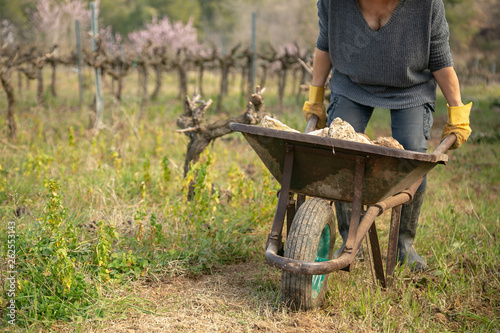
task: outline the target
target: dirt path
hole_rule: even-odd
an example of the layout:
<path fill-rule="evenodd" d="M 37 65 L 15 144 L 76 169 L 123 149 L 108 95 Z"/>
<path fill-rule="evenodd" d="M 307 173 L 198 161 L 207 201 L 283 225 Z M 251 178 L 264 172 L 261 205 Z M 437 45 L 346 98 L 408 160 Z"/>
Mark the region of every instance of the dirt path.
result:
<path fill-rule="evenodd" d="M 308 332 L 343 331 L 350 329 L 336 317 L 321 310 L 308 312 L 288 313 L 280 304 L 280 273 L 262 263 L 253 262 L 230 266 L 218 273 L 195 280 L 182 277 L 171 278 L 165 281 L 133 286 L 133 290 L 126 290 L 127 295 L 148 301 L 144 307 L 155 313 L 147 313 L 143 311 L 128 311 L 125 317 L 117 320 L 107 320 L 87 331 L 100 332 L 252 332 L 256 331 L 271 332 Z M 118 291 L 119 295 L 126 291 Z"/>

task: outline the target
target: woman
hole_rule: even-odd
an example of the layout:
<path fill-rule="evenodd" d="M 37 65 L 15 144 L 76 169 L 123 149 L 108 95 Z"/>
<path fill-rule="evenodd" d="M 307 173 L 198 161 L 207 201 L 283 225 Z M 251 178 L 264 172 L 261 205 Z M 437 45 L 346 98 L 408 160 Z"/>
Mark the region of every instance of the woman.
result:
<path fill-rule="evenodd" d="M 469 118 L 472 102 L 465 106 L 462 102 L 458 78 L 454 69 L 449 44 L 449 31 L 442 0 L 318 0 L 319 30 L 313 64 L 313 77 L 309 92 L 309 98 L 303 109 L 307 120 L 312 113 L 319 117 L 319 128 L 329 124 L 336 116 L 350 123 L 358 133 L 364 131 L 375 107 L 390 109 L 392 136 L 408 150 L 426 152 L 432 123 L 437 82 L 448 103 L 449 120 L 443 131 L 443 137 L 453 133 L 458 137 L 452 149 L 458 148 L 470 136 Z M 426 186 L 425 179 L 415 194 L 413 201 L 403 206 L 398 243 L 398 262 L 407 264 L 417 271 L 426 270 L 426 261 L 417 254 L 413 245 Z M 339 231 L 345 242 L 338 252 L 342 251 L 346 241 L 350 217 L 350 204 L 335 203 Z M 331 71 L 329 87 L 332 92 L 326 116 L 323 103 L 325 82 Z"/>

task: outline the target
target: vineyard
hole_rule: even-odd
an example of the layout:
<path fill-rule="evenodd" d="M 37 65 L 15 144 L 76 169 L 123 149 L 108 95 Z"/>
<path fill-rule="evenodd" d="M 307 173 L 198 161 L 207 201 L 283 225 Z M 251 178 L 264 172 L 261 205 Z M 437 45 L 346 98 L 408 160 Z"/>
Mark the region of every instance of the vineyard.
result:
<path fill-rule="evenodd" d="M 419 275 L 404 267 L 396 268 L 394 286 L 384 290 L 372 279 L 369 260 L 355 261 L 352 271 L 331 273 L 324 307 L 308 312 L 292 311 L 281 302 L 281 272 L 264 264 L 264 249 L 276 207 L 279 185 L 243 138 L 229 129 L 230 122 L 256 125 L 267 114 L 302 132 L 306 126 L 301 109 L 307 94 L 313 48 L 296 43 L 265 44 L 256 49 L 248 42 L 222 47 L 200 39 L 192 21 L 182 23 L 159 18 L 124 37 L 92 24 L 92 13 L 85 1 L 39 1 L 30 12 L 30 24 L 36 25 L 37 37 L 24 40 L 16 26 L 3 20 L 0 27 L 0 229 L 0 331 L 44 331 L 125 332 L 136 331 L 199 332 L 359 332 L 497 332 L 500 328 L 500 218 L 498 203 L 500 169 L 497 163 L 500 139 L 500 78 L 490 60 L 457 67 L 462 86 L 463 100 L 475 103 L 471 116 L 472 136 L 460 149 L 449 152 L 450 162 L 431 171 L 416 246 L 430 268 Z M 438 93 L 429 150 L 436 148 L 447 117 L 445 98 Z M 366 131 L 367 137 L 390 136 L 390 114 L 377 108 Z M 378 221 L 382 249 L 386 247 L 390 218 L 386 213 Z"/>
<path fill-rule="evenodd" d="M 141 110 L 144 111 L 150 99 L 154 100 L 158 98 L 165 74 L 174 74 L 178 77 L 179 97 L 188 95 L 188 77 L 190 72 L 196 72 L 197 80 L 191 90 L 197 89 L 199 94 L 204 95 L 204 78 L 207 72 L 220 77 L 220 88 L 217 98 L 217 110 L 221 110 L 223 99 L 227 94 L 230 73 L 238 72 L 241 77 L 240 89 L 242 94 L 250 95 L 253 90 L 250 72 L 253 55 L 248 49 L 239 52 L 240 46 L 234 47 L 228 54 L 223 56 L 214 48 L 207 56 L 198 55 L 194 56 L 186 49 L 178 50 L 174 56 L 170 58 L 164 47 L 153 47 L 146 45 L 141 53 L 141 58 L 130 55 L 121 55 L 111 56 L 99 41 L 99 46 L 96 52 L 86 53 L 83 59 L 84 64 L 94 69 L 100 69 L 103 76 L 108 76 L 111 80 L 111 94 L 119 102 L 122 98 L 123 82 L 131 77 L 132 71 L 138 73 L 138 81 L 137 85 L 141 90 Z M 45 96 L 44 78 L 43 70 L 49 68 L 51 72 L 50 81 L 50 93 L 53 97 L 57 97 L 56 70 L 62 66 L 77 68 L 78 60 L 76 56 L 60 57 L 54 55 L 55 48 L 46 51 L 32 48 L 24 49 L 13 47 L 4 51 L 0 64 L 3 69 L 1 73 L 2 86 L 8 100 L 7 122 L 10 136 L 15 136 L 16 130 L 14 115 L 16 104 L 15 84 L 13 78 L 13 73 L 18 73 L 18 94 L 22 93 L 25 84 L 30 85 L 22 80 L 22 75 L 28 79 L 37 81 L 37 105 L 43 105 Z M 300 61 L 307 58 L 307 52 L 301 53 L 298 48 L 289 47 L 280 52 L 275 51 L 266 56 L 261 55 L 256 59 L 262 74 L 259 78 L 260 85 L 265 86 L 268 75 L 274 75 L 279 77 L 279 101 L 282 105 L 288 75 L 296 78 L 295 82 L 304 82 L 309 68 L 301 65 Z M 153 91 L 148 91 L 148 84 L 151 73 L 155 75 Z M 300 95 L 300 85 L 295 89 Z"/>
<path fill-rule="evenodd" d="M 238 76 L 238 88 L 242 96 L 251 96 L 256 86 L 266 87 L 268 78 L 277 78 L 278 105 L 282 107 L 287 84 L 299 102 L 302 87 L 310 79 L 313 45 L 302 47 L 297 43 L 276 44 L 266 43 L 257 51 L 254 45 L 239 43 L 229 48 L 217 46 L 211 41 L 199 41 L 197 32 L 192 23 L 172 22 L 166 17 L 160 20 L 155 19 L 141 30 L 133 31 L 125 38 L 113 32 L 110 25 L 103 29 L 98 29 L 97 8 L 92 12 L 82 0 L 68 1 L 56 6 L 51 0 L 39 0 L 30 17 L 36 32 L 34 40 L 27 42 L 23 41 L 17 28 L 6 19 L 0 27 L 0 81 L 7 100 L 6 124 L 9 137 L 15 137 L 17 129 L 15 117 L 16 104 L 32 81 L 36 81 L 36 105 L 44 105 L 48 93 L 55 99 L 58 95 L 57 71 L 73 70 L 79 77 L 79 107 L 84 104 L 84 89 L 93 92 L 93 111 L 88 126 L 95 126 L 102 111 L 101 77 L 110 81 L 108 94 L 116 101 L 122 101 L 124 81 L 128 86 L 133 75 L 140 97 L 140 118 L 144 117 L 144 113 L 149 101 L 158 99 L 166 75 L 176 76 L 179 100 L 195 91 L 202 96 L 207 96 L 205 75 L 217 76 L 217 82 L 210 81 L 211 87 L 209 94 L 216 99 L 215 111 L 222 112 L 229 85 L 236 84 L 236 80 L 230 81 L 231 77 Z M 480 63 L 477 57 L 472 63 L 456 67 L 462 82 L 467 84 L 490 83 L 500 82 L 495 63 Z M 96 78 L 94 83 L 84 83 L 82 76 L 85 71 L 92 69 Z M 150 81 L 154 82 L 153 87 L 148 87 Z M 218 89 L 214 91 L 214 83 Z"/>
<path fill-rule="evenodd" d="M 122 100 L 124 81 L 130 84 L 130 76 L 137 73 L 137 86 L 141 93 L 140 112 L 139 118 L 143 117 L 149 100 L 156 100 L 161 90 L 165 75 L 176 75 L 178 82 L 178 95 L 180 100 L 189 94 L 189 89 L 205 96 L 205 76 L 209 73 L 219 77 L 216 111 L 222 111 L 223 99 L 227 96 L 230 76 L 237 73 L 239 77 L 241 94 L 250 96 L 257 85 L 265 87 L 268 76 L 278 77 L 278 102 L 282 106 L 288 76 L 296 78 L 294 84 L 297 96 L 300 95 L 300 83 L 305 83 L 311 67 L 305 63 L 310 61 L 312 49 L 302 50 L 295 44 L 285 45 L 276 49 L 271 45 L 267 45 L 268 52 L 261 54 L 239 44 L 224 53 L 216 47 L 204 48 L 196 41 L 196 33 L 190 25 L 172 24 L 166 19 L 149 25 L 145 30 L 132 33 L 129 37 L 133 44 L 122 44 L 119 35 L 114 35 L 108 30 L 103 30 L 97 35 L 92 36 L 93 49 L 83 48 L 64 55 L 58 44 L 48 47 L 18 43 L 7 38 L 9 26 L 5 26 L 3 47 L 0 59 L 0 79 L 8 102 L 6 120 L 9 136 L 13 138 L 16 134 L 15 112 L 16 101 L 32 80 L 37 82 L 37 105 L 43 105 L 46 94 L 44 83 L 44 71 L 50 70 L 49 92 L 53 98 L 58 96 L 57 72 L 61 67 L 73 69 L 79 73 L 83 72 L 85 68 L 90 68 L 103 77 L 111 80 L 109 92 L 117 102 Z M 83 83 L 80 77 L 80 107 L 83 102 Z M 188 88 L 188 77 L 195 75 L 195 82 Z M 154 88 L 148 89 L 149 79 L 154 75 Z M 96 82 L 96 98 L 100 97 Z M 77 46 L 82 43 L 78 34 Z M 258 71 L 257 80 L 254 72 Z M 96 107 L 94 100 L 94 113 Z"/>

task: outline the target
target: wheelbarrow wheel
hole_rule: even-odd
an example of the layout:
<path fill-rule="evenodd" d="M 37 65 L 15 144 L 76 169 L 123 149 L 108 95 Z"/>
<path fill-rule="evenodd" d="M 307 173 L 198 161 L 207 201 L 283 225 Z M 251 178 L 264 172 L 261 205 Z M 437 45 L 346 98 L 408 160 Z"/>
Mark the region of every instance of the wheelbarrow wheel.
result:
<path fill-rule="evenodd" d="M 335 238 L 335 218 L 333 210 L 329 203 L 322 199 L 316 198 L 312 198 L 300 206 L 295 216 L 286 241 L 284 256 L 288 258 L 312 262 L 326 261 L 333 258 Z M 282 300 L 290 307 L 295 310 L 309 310 L 315 308 L 321 307 L 324 301 L 328 282 L 328 274 L 324 275 L 311 275 L 287 272 L 283 270 L 281 287 L 282 291 Z"/>

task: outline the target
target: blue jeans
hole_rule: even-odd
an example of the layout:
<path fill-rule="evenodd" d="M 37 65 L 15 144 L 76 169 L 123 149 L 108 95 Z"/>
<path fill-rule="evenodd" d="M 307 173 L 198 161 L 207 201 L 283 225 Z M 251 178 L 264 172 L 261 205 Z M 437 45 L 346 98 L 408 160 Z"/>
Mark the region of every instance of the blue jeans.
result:
<path fill-rule="evenodd" d="M 430 138 L 430 132 L 433 121 L 432 112 L 434 108 L 433 104 L 429 103 L 421 106 L 404 109 L 391 109 L 391 122 L 392 136 L 402 144 L 405 149 L 425 153 L 427 149 L 427 142 Z M 410 264 L 418 263 L 425 266 L 425 261 L 415 251 L 412 247 L 416 234 L 418 219 L 426 185 L 426 177 L 418 189 L 415 198 L 420 198 L 402 206 L 398 243 L 398 261 L 402 263 L 408 258 Z M 350 123 L 356 131 L 364 133 L 369 120 L 375 108 L 356 103 L 340 95 L 332 94 L 329 106 L 327 110 L 328 118 L 326 124 L 330 125 L 334 118 L 338 117 Z M 345 247 L 349 229 L 352 207 L 351 203 L 335 202 L 338 229 L 343 241 L 341 248 L 335 253 L 334 257 L 338 257 Z"/>
<path fill-rule="evenodd" d="M 427 150 L 427 142 L 430 138 L 430 133 L 433 121 L 432 111 L 435 109 L 433 103 L 428 103 L 421 106 L 404 109 L 391 109 L 391 124 L 392 136 L 407 150 L 415 151 L 425 153 Z M 374 108 L 356 103 L 345 97 L 332 93 L 327 111 L 327 125 L 329 126 L 334 119 L 338 117 L 352 125 L 356 132 L 364 133 L 364 132 L 373 112 Z M 417 191 L 425 191 L 426 185 L 426 177 Z"/>

